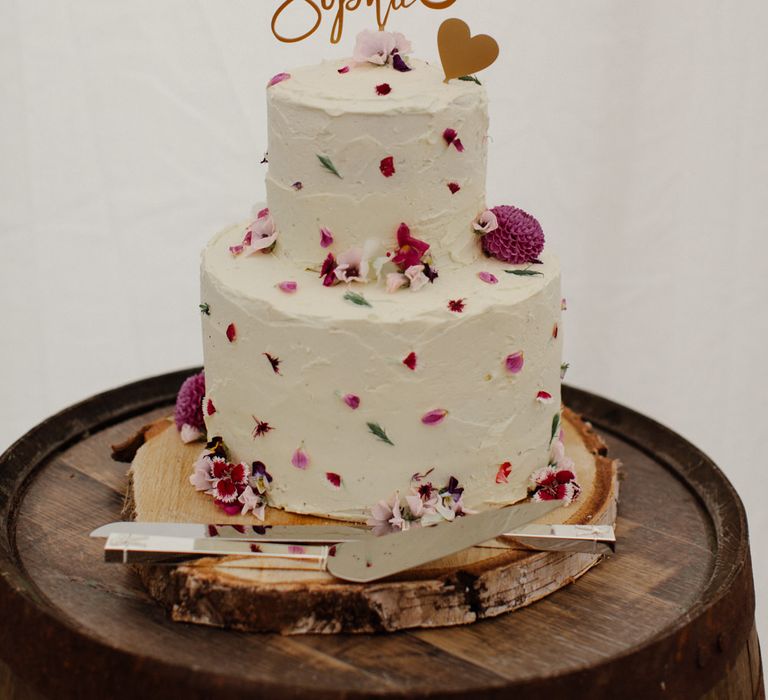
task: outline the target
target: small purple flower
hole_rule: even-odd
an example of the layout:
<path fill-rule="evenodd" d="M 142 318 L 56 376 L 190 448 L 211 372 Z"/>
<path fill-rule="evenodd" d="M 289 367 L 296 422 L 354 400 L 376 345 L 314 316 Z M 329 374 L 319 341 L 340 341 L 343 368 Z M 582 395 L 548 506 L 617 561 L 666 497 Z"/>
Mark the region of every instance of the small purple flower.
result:
<path fill-rule="evenodd" d="M 185 380 L 180 389 L 177 396 L 174 416 L 177 429 L 181 431 L 188 425 L 187 435 L 191 433 L 189 429 L 198 432 L 197 440 L 205 431 L 205 423 L 203 413 L 203 400 L 205 396 L 205 376 L 203 371 Z"/>

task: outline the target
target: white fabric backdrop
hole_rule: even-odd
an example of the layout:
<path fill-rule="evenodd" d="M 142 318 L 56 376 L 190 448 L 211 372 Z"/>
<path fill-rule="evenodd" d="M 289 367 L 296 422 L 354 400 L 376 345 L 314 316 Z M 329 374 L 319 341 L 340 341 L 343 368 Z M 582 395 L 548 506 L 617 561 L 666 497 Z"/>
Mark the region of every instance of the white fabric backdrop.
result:
<path fill-rule="evenodd" d="M 749 510 L 764 643 L 768 641 L 768 517 L 765 507 L 768 313 L 768 216 L 768 50 L 765 43 L 768 5 L 764 0 L 484 0 L 460 0 L 448 14 L 415 8 L 394 17 L 389 27 L 406 31 L 423 57 L 436 58 L 436 26 L 447 14 L 465 17 L 476 31 L 491 31 L 501 42 L 504 57 L 483 76 L 493 99 L 489 201 L 521 205 L 538 216 L 562 258 L 569 304 L 566 353 L 572 365 L 569 381 L 632 406 L 673 427 L 709 453 L 735 482 Z M 266 79 L 290 66 L 349 51 L 357 29 L 373 24 L 366 10 L 349 19 L 341 47 L 328 47 L 329 25 L 301 45 L 280 45 L 270 36 L 269 21 L 278 0 L 0 0 L 0 298 L 2 302 L 0 449 L 39 420 L 77 400 L 122 383 L 200 362 L 197 265 L 199 249 L 217 229 L 243 218 L 263 195 Z"/>

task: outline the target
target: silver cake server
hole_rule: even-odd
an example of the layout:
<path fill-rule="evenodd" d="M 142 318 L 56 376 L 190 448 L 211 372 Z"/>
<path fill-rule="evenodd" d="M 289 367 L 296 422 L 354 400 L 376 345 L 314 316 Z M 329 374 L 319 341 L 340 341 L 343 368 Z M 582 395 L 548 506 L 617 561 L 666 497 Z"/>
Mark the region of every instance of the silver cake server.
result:
<path fill-rule="evenodd" d="M 415 528 L 400 534 L 343 543 L 337 546 L 327 562 L 327 570 L 336 577 L 344 580 L 362 583 L 376 581 L 454 554 L 491 539 L 539 518 L 562 505 L 557 501 L 528 503 L 464 517 L 427 528 Z"/>
<path fill-rule="evenodd" d="M 220 541 L 245 541 L 259 543 L 290 543 L 314 545 L 321 544 L 336 544 L 375 537 L 372 531 L 351 525 L 316 526 L 220 525 L 137 522 L 127 521 L 107 524 L 93 531 L 90 536 L 94 538 L 106 538 L 113 534 L 130 534 L 163 537 L 178 537 L 192 539 L 216 538 Z M 507 549 L 512 548 L 546 551 L 585 552 L 590 553 L 615 551 L 616 538 L 613 527 L 605 525 L 543 525 L 534 523 L 520 526 L 496 539 L 478 545 L 487 548 Z"/>

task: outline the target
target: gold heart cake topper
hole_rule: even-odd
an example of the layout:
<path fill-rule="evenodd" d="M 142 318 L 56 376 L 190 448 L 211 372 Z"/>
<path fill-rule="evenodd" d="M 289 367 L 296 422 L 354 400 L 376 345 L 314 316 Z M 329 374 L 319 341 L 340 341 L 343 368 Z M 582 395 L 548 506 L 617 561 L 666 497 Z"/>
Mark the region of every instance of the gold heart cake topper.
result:
<path fill-rule="evenodd" d="M 440 27 L 438 38 L 439 50 L 447 82 L 452 79 L 474 74 L 487 68 L 495 62 L 499 55 L 500 49 L 495 39 L 488 35 L 478 35 L 473 37 L 469 27 L 464 21 L 455 18 L 446 20 Z"/>

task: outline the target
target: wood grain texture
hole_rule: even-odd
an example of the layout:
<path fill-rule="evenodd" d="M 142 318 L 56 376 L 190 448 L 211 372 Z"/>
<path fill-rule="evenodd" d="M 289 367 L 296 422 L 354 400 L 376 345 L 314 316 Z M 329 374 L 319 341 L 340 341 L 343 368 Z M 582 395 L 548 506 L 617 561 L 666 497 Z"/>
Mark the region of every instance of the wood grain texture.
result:
<path fill-rule="evenodd" d="M 421 627 L 437 627 L 467 624 L 524 607 L 575 581 L 601 560 L 601 555 L 527 552 L 477 547 L 375 584 L 360 585 L 340 581 L 322 571 L 260 569 L 254 560 L 233 557 L 204 559 L 178 567 L 140 566 L 135 567 L 151 596 L 163 604 L 174 620 L 254 632 L 279 632 L 283 634 L 327 634 L 388 632 Z M 236 524 L 256 524 L 254 517 L 226 517 L 210 499 L 189 486 L 189 476 L 202 447 L 198 444 L 184 445 L 168 420 L 145 432 L 147 440 L 133 459 L 124 515 L 148 522 L 192 522 Z M 566 408 L 564 426 L 567 453 L 574 461 L 583 491 L 577 503 L 554 512 L 546 522 L 577 524 L 615 524 L 618 494 L 617 464 L 605 456 L 606 446 L 596 433 Z M 265 524 L 303 525 L 327 521 L 268 508 Z"/>
<path fill-rule="evenodd" d="M 424 629 L 390 635 L 283 636 L 271 634 L 248 635 L 207 627 L 172 623 L 130 570 L 102 564 L 101 544 L 87 538 L 90 529 L 120 516 L 126 467 L 109 459 L 110 446 L 167 413 L 186 371 L 120 388 L 74 407 L 40 425 L 0 458 L 0 656 L 16 677 L 44 697 L 61 699 L 183 697 L 187 700 L 258 698 L 435 698 L 649 698 L 762 697 L 762 679 L 754 634 L 754 595 L 744 510 L 729 483 L 705 455 L 668 429 L 615 403 L 570 388 L 564 393 L 568 406 L 590 418 L 626 471 L 619 519 L 620 551 L 574 585 L 512 614 L 452 629 Z"/>

